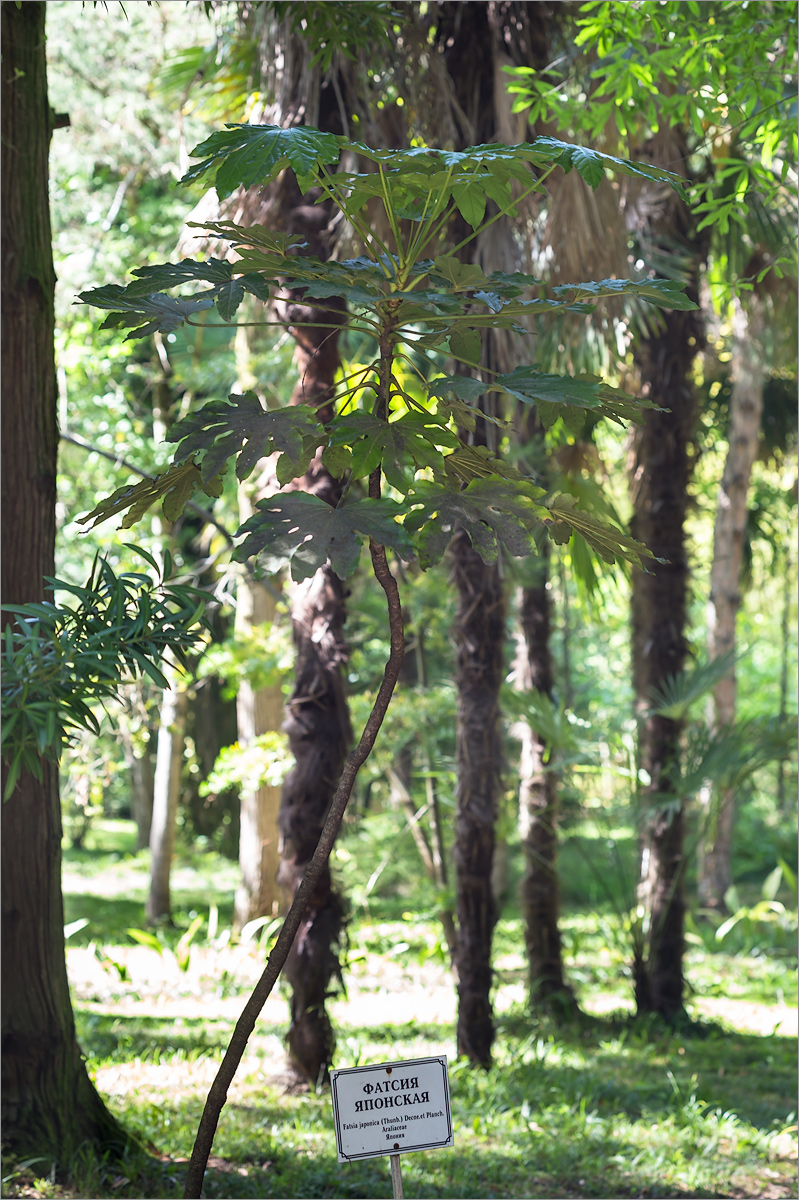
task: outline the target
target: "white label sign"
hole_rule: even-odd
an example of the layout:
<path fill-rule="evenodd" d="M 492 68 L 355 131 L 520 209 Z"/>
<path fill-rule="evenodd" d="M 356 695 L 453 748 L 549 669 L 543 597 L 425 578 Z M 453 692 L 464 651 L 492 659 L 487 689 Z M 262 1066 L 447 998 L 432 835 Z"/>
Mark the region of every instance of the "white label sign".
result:
<path fill-rule="evenodd" d="M 330 1071 L 335 1129 L 339 1163 L 356 1159 L 453 1146 L 453 1137 L 446 1056 Z"/>

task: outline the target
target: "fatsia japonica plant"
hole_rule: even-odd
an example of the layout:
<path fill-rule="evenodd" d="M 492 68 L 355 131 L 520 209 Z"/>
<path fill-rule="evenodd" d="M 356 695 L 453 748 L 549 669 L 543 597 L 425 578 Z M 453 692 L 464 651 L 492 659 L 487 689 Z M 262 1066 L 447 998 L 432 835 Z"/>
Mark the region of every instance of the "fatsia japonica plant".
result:
<path fill-rule="evenodd" d="M 528 333 L 539 315 L 562 310 L 588 312 L 603 298 L 629 294 L 666 308 L 693 308 L 681 285 L 664 279 L 603 280 L 558 287 L 545 296 L 540 281 L 526 273 L 485 273 L 460 255 L 466 245 L 502 216 L 516 217 L 519 204 L 555 169 L 576 170 L 593 187 L 610 171 L 643 176 L 681 190 L 681 180 L 664 171 L 543 137 L 531 144 L 474 146 L 460 153 L 422 147 L 405 150 L 377 149 L 313 128 L 234 125 L 215 133 L 193 152 L 201 160 L 184 179 L 214 182 L 221 200 L 240 187 L 263 186 L 286 170 L 294 171 L 300 191 L 332 204 L 360 243 L 358 257 L 329 262 L 303 253 L 302 239 L 264 227 L 220 221 L 200 226 L 206 234 L 226 242 L 237 257 L 136 268 L 128 286 L 109 285 L 81 294 L 82 301 L 111 311 L 104 325 L 129 329 L 131 338 L 202 322 L 213 308 L 222 323 L 233 323 L 246 292 L 265 303 L 299 295 L 322 313 L 329 302 L 329 329 L 340 329 L 342 298 L 348 306 L 348 327 L 372 344 L 372 361 L 341 373 L 332 418 L 323 425 L 312 404 L 266 410 L 253 392 L 212 401 L 175 424 L 167 436 L 177 447 L 170 467 L 155 479 L 119 489 L 84 518 L 95 523 L 120 513 L 127 528 L 157 501 L 173 521 L 197 488 L 216 497 L 230 462 L 243 480 L 264 456 L 275 455 L 276 490 L 240 528 L 236 558 L 289 563 L 292 579 L 302 581 L 327 563 L 343 578 L 352 573 L 367 540 L 374 572 L 387 597 L 392 647 L 377 700 L 357 747 L 347 761 L 324 830 L 259 984 L 242 1015 L 205 1107 L 184 1194 L 198 1197 L 218 1116 L 253 1024 L 282 967 L 303 911 L 331 849 L 359 767 L 372 747 L 398 677 L 404 646 L 399 596 L 385 550 L 428 567 L 440 560 L 456 528 L 464 529 L 484 561 L 494 561 L 502 548 L 514 557 L 532 554 L 543 531 L 559 543 L 578 533 L 606 560 L 626 559 L 643 566 L 648 550 L 576 505 L 572 497 L 548 492 L 484 448 L 467 444 L 483 396 L 493 392 L 523 408 L 533 406 L 546 428 L 560 419 L 577 431 L 589 412 L 620 422 L 637 419 L 646 404 L 592 377 L 565 378 L 544 372 L 534 363 L 496 374 L 481 365 L 482 332 L 490 327 Z M 337 506 L 291 487 L 319 452 L 330 475 L 344 482 Z M 446 242 L 456 212 L 472 232 L 455 245 Z M 445 373 L 438 364 L 453 359 L 461 366 L 457 373 Z M 266 323 L 297 325 L 276 315 L 272 305 Z"/>

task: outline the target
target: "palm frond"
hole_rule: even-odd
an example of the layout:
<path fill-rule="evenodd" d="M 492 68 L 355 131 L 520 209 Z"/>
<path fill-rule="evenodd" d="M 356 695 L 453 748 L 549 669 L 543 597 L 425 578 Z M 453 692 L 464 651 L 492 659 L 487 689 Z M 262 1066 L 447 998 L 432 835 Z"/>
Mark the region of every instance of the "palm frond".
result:
<path fill-rule="evenodd" d="M 692 670 L 684 671 L 668 676 L 661 685 L 650 690 L 650 697 L 652 701 L 651 714 L 678 721 L 686 717 L 692 705 L 710 692 L 716 685 L 733 667 L 736 661 L 736 652 L 732 650 L 705 663 L 696 665 Z"/>

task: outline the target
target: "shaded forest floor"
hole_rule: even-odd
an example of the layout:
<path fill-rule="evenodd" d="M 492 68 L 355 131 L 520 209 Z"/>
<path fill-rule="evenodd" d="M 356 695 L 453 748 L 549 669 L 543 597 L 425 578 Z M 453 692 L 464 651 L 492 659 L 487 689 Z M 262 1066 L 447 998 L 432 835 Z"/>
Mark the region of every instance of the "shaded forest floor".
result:
<path fill-rule="evenodd" d="M 339 1037 L 337 1066 L 439 1054 L 449 1056 L 455 1148 L 403 1156 L 404 1191 L 408 1197 L 796 1197 L 796 978 L 790 962 L 762 955 L 736 958 L 692 947 L 688 963 L 690 1022 L 679 1030 L 633 1020 L 622 956 L 584 913 L 566 916 L 568 964 L 585 1016 L 566 1028 L 530 1018 L 525 1008 L 520 924 L 510 915 L 497 930 L 496 1065 L 489 1073 L 471 1070 L 454 1057 L 455 996 L 436 922 L 429 916 L 375 903 L 352 917 L 347 951 L 346 992 L 330 1004 Z M 68 937 L 68 964 L 81 1043 L 97 1086 L 111 1108 L 158 1156 L 116 1167 L 87 1159 L 72 1164 L 73 1180 L 68 1188 L 43 1164 L 4 1163 L 3 1195 L 54 1197 L 179 1197 L 202 1105 L 233 1027 L 264 960 L 263 929 L 242 945 L 227 940 L 235 866 L 200 861 L 179 865 L 174 878 L 177 931 L 162 931 L 154 944 L 142 944 L 142 905 L 146 875 L 143 857 L 102 854 L 68 859 L 64 879 L 67 923 L 89 920 Z M 378 1197 L 392 1194 L 387 1158 L 337 1164 L 329 1094 L 289 1088 L 282 1043 L 287 1013 L 285 995 L 268 1000 L 222 1115 L 204 1195 L 211 1197 Z M 190 946 L 177 946 L 194 912 L 207 918 Z"/>

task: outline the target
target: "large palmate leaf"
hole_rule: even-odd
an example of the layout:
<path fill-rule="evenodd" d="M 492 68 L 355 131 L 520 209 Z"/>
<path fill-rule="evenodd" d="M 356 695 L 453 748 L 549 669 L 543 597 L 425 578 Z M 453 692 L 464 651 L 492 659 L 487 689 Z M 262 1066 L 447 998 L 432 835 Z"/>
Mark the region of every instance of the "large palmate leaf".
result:
<path fill-rule="evenodd" d="M 577 531 L 605 562 L 612 564 L 621 558 L 645 570 L 645 559 L 654 560 L 654 556 L 643 543 L 639 542 L 577 507 L 574 496 L 560 494 L 547 502 L 547 508 L 554 521 L 548 531 L 552 540 L 561 545 L 569 541 L 572 531 Z"/>
<path fill-rule="evenodd" d="M 571 294 L 576 301 L 587 301 L 623 295 L 634 297 L 668 309 L 685 310 L 694 310 L 699 306 L 685 295 L 686 283 L 668 279 L 653 278 L 640 281 L 609 279 L 557 286 L 553 290 L 556 295 Z"/>
<path fill-rule="evenodd" d="M 733 649 L 707 662 L 695 665 L 692 669 L 667 676 L 659 687 L 651 689 L 652 712 L 656 715 L 676 720 L 684 719 L 694 703 L 713 690 L 717 684 L 734 668 L 737 652 Z"/>
<path fill-rule="evenodd" d="M 264 410 L 255 392 L 249 391 L 242 395 L 231 394 L 226 400 L 212 401 L 175 424 L 167 435 L 167 440 L 179 443 L 175 456 L 176 463 L 198 455 L 203 482 L 222 472 L 229 458 L 237 455 L 236 474 L 239 480 L 247 478 L 259 460 L 275 452 L 281 452 L 276 467 L 277 479 L 282 485 L 305 473 L 318 446 L 325 443 L 326 435 L 312 408 L 303 405 L 272 411 Z"/>
<path fill-rule="evenodd" d="M 357 412 L 336 417 L 328 427 L 330 449 L 351 447 L 346 460 L 342 457 L 336 460 L 340 466 L 350 468 L 354 479 L 363 478 L 380 465 L 389 484 L 402 492 L 406 491 L 417 468 L 430 467 L 435 471 L 443 471 L 444 463 L 442 448 L 457 448 L 461 443 L 455 434 L 432 414 L 412 411 L 388 423 L 369 413 Z"/>
<path fill-rule="evenodd" d="M 221 494 L 221 482 L 218 478 L 203 480 L 200 471 L 193 462 L 183 462 L 172 466 L 165 472 L 150 479 L 145 479 L 135 485 L 123 486 L 102 501 L 89 513 L 80 519 L 80 523 L 96 525 L 109 518 L 120 513 L 126 513 L 120 528 L 129 528 L 138 521 L 149 508 L 161 500 L 164 516 L 171 522 L 177 520 L 190 500 L 195 487 L 201 488 L 207 495 L 216 497 Z"/>
<path fill-rule="evenodd" d="M 102 328 L 134 327 L 128 338 L 144 337 L 156 331 L 171 332 L 197 313 L 216 306 L 223 321 L 230 321 L 247 291 L 263 302 L 269 298 L 269 286 L 262 276 L 252 272 L 234 277 L 235 266 L 213 260 L 204 263 L 163 264 L 149 268 L 141 268 L 135 273 L 141 277 L 126 286 L 110 285 L 80 293 L 79 299 L 92 306 L 112 310 Z M 171 297 L 160 291 L 152 293 L 153 286 L 174 287 L 188 281 L 215 281 L 215 286 L 188 297 Z"/>
<path fill-rule="evenodd" d="M 529 149 L 531 153 L 530 160 L 540 164 L 553 163 L 568 171 L 575 167 L 581 176 L 593 189 L 597 187 L 607 172 L 636 176 L 667 184 L 681 196 L 685 197 L 686 182 L 684 178 L 650 164 L 621 158 L 594 150 L 564 142 L 548 136 L 539 136 Z"/>
<path fill-rule="evenodd" d="M 234 555 L 240 562 L 262 554 L 269 560 L 289 560 L 292 579 L 298 582 L 310 577 L 328 562 L 339 577 L 346 578 L 356 568 L 363 538 L 368 537 L 381 544 L 389 546 L 406 558 L 413 557 L 413 547 L 407 534 L 397 519 L 402 513 L 400 506 L 388 499 L 364 499 L 346 502 L 334 508 L 315 496 L 299 491 L 274 496 L 259 503 L 256 512 L 239 530 L 247 536 Z"/>
<path fill-rule="evenodd" d="M 190 168 L 181 181 L 185 183 L 209 176 L 215 171 L 214 184 L 220 199 L 224 199 L 240 186 L 246 188 L 267 183 L 286 167 L 291 166 L 296 173 L 301 190 L 306 191 L 313 179 L 312 172 L 315 167 L 338 162 L 343 139 L 310 127 L 301 126 L 285 129 L 278 126 L 260 125 L 228 124 L 224 130 L 217 131 L 192 151 L 192 157 L 202 157 L 203 161 Z"/>
<path fill-rule="evenodd" d="M 221 199 L 237 188 L 265 184 L 288 165 L 294 169 L 303 192 L 331 165 L 338 162 L 342 149 L 354 151 L 357 156 L 379 165 L 379 171 L 338 173 L 333 184 L 352 212 L 358 211 L 371 196 L 386 198 L 397 216 L 418 220 L 429 197 L 434 197 L 440 212 L 451 200 L 473 229 L 483 221 L 487 196 L 504 209 L 512 210 L 511 182 L 521 182 L 529 191 L 538 187 L 529 168 L 557 165 L 568 171 L 575 167 L 590 186 L 597 187 L 607 171 L 638 176 L 663 182 L 683 193 L 684 181 L 678 176 L 648 164 L 629 161 L 547 137 L 513 146 L 484 144 L 459 152 L 417 147 L 405 150 L 377 149 L 305 126 L 288 129 L 267 125 L 229 125 L 196 147 L 191 155 L 203 159 L 185 174 L 183 183 L 212 176 Z"/>
<path fill-rule="evenodd" d="M 175 298 L 162 293 L 143 295 L 136 293 L 131 295 L 127 288 L 117 285 L 107 285 L 90 292 L 80 293 L 79 298 L 94 306 L 113 310 L 103 324 L 102 328 L 131 328 L 130 338 L 146 336 L 156 331 L 170 332 L 184 324 L 185 320 L 199 312 L 213 307 L 214 298 L 208 294 L 183 298 Z"/>
<path fill-rule="evenodd" d="M 499 375 L 488 381 L 457 375 L 437 377 L 430 386 L 430 397 L 444 398 L 451 393 L 472 404 L 486 392 L 497 392 L 508 395 L 526 405 L 535 405 L 543 425 L 549 429 L 561 415 L 571 429 L 581 429 L 587 410 L 621 423 L 630 420 L 641 421 L 642 410 L 656 407 L 651 401 L 636 398 L 609 386 L 596 376 L 584 375 L 575 377 L 555 375 L 539 371 L 532 365 L 517 368 L 511 372 Z"/>
<path fill-rule="evenodd" d="M 420 565 L 424 569 L 440 561 L 453 535 L 459 527 L 465 530 L 475 550 L 485 562 L 496 562 L 500 543 L 504 545 L 511 554 L 518 557 L 536 552 L 535 534 L 550 518 L 546 508 L 535 501 L 544 494 L 542 490 L 527 482 L 512 483 L 495 475 L 482 479 L 475 479 L 462 491 L 453 491 L 434 483 L 423 482 L 415 486 L 407 501 L 414 506 L 405 519 L 405 527 L 414 534 Z"/>

